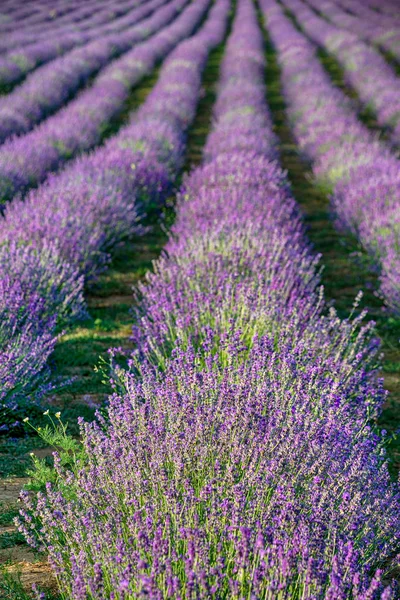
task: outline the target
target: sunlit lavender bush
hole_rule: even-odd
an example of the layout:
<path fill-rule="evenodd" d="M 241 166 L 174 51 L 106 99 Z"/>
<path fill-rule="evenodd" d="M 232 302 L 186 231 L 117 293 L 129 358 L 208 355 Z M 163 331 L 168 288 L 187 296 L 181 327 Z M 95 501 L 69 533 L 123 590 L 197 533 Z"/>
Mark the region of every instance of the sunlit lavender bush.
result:
<path fill-rule="evenodd" d="M 127 374 L 127 393 L 111 398 L 107 421 L 81 427 L 90 464 L 76 467 L 76 476 L 58 471 L 65 487 L 64 494 L 49 487 L 34 509 L 26 496 L 27 509 L 32 508 L 21 529 L 32 543 L 37 536 L 34 517 L 40 517 L 40 533 L 66 598 L 246 598 L 374 598 L 380 587 L 379 572 L 371 582 L 367 577 L 368 570 L 392 551 L 392 534 L 398 526 L 398 498 L 392 493 L 381 447 L 362 422 L 349 418 L 346 395 L 331 393 L 331 383 L 317 366 L 318 354 L 302 357 L 302 349 L 289 346 L 276 351 L 272 337 L 255 341 L 249 354 L 239 339 L 229 332 L 219 343 L 227 355 L 226 364 L 206 349 L 214 343 L 211 331 L 200 356 L 191 348 L 177 348 L 163 373 L 142 365 L 140 378 Z"/>

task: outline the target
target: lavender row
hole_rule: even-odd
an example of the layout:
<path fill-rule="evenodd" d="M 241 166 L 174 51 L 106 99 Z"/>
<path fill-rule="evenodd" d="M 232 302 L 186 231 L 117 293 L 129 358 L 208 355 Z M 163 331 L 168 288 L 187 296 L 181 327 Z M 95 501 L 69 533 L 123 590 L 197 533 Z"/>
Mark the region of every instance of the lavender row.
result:
<path fill-rule="evenodd" d="M 35 27 L 31 26 L 24 30 L 20 27 L 15 31 L 3 36 L 0 45 L 0 51 L 4 52 L 13 49 L 16 51 L 21 50 L 25 46 L 34 42 L 49 40 L 55 41 L 55 37 L 66 34 L 90 34 L 90 30 L 94 27 L 102 29 L 110 25 L 110 21 L 118 21 L 125 18 L 132 11 L 145 4 L 144 0 L 133 2 L 130 0 L 114 0 L 114 4 L 103 7 L 97 3 L 87 5 L 90 11 L 83 20 L 77 22 L 73 21 L 69 22 L 62 19 L 50 23 L 46 26 L 39 24 Z"/>
<path fill-rule="evenodd" d="M 1 5 L 0 22 L 1 31 L 6 31 L 15 28 L 17 22 L 23 25 L 30 25 L 28 23 L 45 22 L 73 11 L 82 6 L 78 1 L 69 3 L 67 6 L 60 7 L 58 2 L 54 2 L 51 10 L 49 7 L 42 6 L 38 3 L 28 5 L 25 3 L 21 5 L 10 4 L 5 1 Z"/>
<path fill-rule="evenodd" d="M 337 26 L 351 31 L 357 34 L 361 39 L 365 39 L 381 48 L 383 50 L 390 53 L 398 60 L 400 60 L 400 35 L 399 28 L 400 24 L 399 13 L 397 18 L 393 15 L 389 17 L 378 13 L 356 0 L 341 0 L 334 3 L 324 1 L 318 5 L 318 10 Z M 314 2 L 313 6 L 317 9 L 317 5 Z"/>
<path fill-rule="evenodd" d="M 98 40 L 101 36 L 122 31 L 136 24 L 142 19 L 151 14 L 162 2 L 155 3 L 149 2 L 143 6 L 131 11 L 125 16 L 120 19 L 115 19 L 112 24 L 100 26 L 94 23 L 89 31 L 77 32 L 69 32 L 63 29 L 51 36 L 45 34 L 42 40 L 36 40 L 24 47 L 19 47 L 0 57 L 0 86 L 9 86 L 17 82 L 40 65 L 60 56 L 75 47 L 87 44 L 92 40 Z M 126 45 L 117 38 L 109 41 L 114 44 L 114 55 L 126 49 Z M 93 50 L 95 46 L 93 45 L 88 48 Z"/>
<path fill-rule="evenodd" d="M 37 10 L 34 12 L 26 6 L 15 11 L 9 21 L 0 26 L 5 38 L 9 35 L 18 37 L 20 31 L 31 29 L 32 31 L 40 34 L 42 29 L 46 29 L 50 31 L 53 26 L 74 24 L 78 27 L 87 20 L 91 19 L 96 9 L 100 11 L 105 8 L 107 3 L 102 0 L 99 1 L 89 0 L 83 6 L 81 2 L 70 2 L 68 6 L 64 5 L 57 7 L 57 3 L 52 3 L 52 6 L 44 7 L 43 11 Z M 114 0 L 114 8 L 119 11 L 118 5 L 126 5 L 129 0 Z M 136 0 L 131 0 L 130 4 L 133 8 L 137 4 Z"/>
<path fill-rule="evenodd" d="M 382 29 L 382 34 L 386 37 L 390 38 L 397 33 L 396 30 L 400 23 L 400 17 L 399 13 L 391 15 L 390 17 L 385 13 L 378 12 L 366 4 L 362 3 L 358 0 L 336 0 L 337 5 L 345 9 L 350 17 L 359 17 L 365 20 L 363 25 L 367 27 L 367 36 L 373 35 L 373 26 L 381 25 Z M 358 24 L 360 23 L 360 19 L 357 20 Z M 385 33 L 383 30 L 385 27 Z"/>
<path fill-rule="evenodd" d="M 121 111 L 132 89 L 141 79 L 152 71 L 158 61 L 170 51 L 176 43 L 175 38 L 170 36 L 170 32 L 181 29 L 183 37 L 188 34 L 187 28 L 175 25 L 175 21 L 167 27 L 164 26 L 173 19 L 187 2 L 187 0 L 173 0 L 167 5 L 159 9 L 153 17 L 147 21 L 147 32 L 151 24 L 152 31 L 161 30 L 144 43 L 138 45 L 121 58 L 114 62 L 97 77 L 92 86 L 85 91 L 55 115 L 47 120 L 27 135 L 10 140 L 0 148 L 0 196 L 2 203 L 12 198 L 16 193 L 25 191 L 31 186 L 44 180 L 50 171 L 55 169 L 68 159 L 83 151 L 88 150 L 100 142 L 104 131 L 111 119 Z M 205 7 L 203 1 L 199 7 Z"/>
<path fill-rule="evenodd" d="M 23 206 L 25 211 L 20 222 L 18 213 L 11 213 L 2 221 L 1 260 L 2 303 L 1 309 L 1 383 L 0 398 L 2 411 L 12 412 L 27 398 L 40 398 L 48 389 L 46 382 L 46 364 L 57 340 L 56 330 L 85 315 L 83 295 L 84 274 L 89 275 L 105 261 L 104 249 L 107 223 L 112 226 L 118 218 L 124 225 L 123 234 L 140 233 L 135 205 L 132 201 L 135 187 L 132 182 L 152 183 L 151 177 L 140 171 L 132 172 L 132 153 L 126 153 L 131 160 L 125 169 L 122 189 L 117 173 L 114 177 L 112 163 L 115 153 L 109 156 L 109 171 L 103 171 L 104 151 L 97 162 L 83 159 L 61 179 L 53 178 L 51 184 L 30 197 Z M 202 12 L 192 8 L 160 37 L 158 51 L 166 51 L 174 42 L 174 32 L 178 39 L 191 31 Z M 20 227 L 28 226 L 24 241 L 18 236 L 14 241 L 8 231 L 8 221 L 21 233 Z M 155 167 L 153 178 L 159 176 L 159 183 L 152 186 L 153 194 L 157 185 L 165 192 L 161 176 Z M 117 216 L 112 220 L 114 207 Z M 33 201 L 34 213 L 30 207 Z"/>
<path fill-rule="evenodd" d="M 124 234 L 140 233 L 135 205 L 133 201 L 135 187 L 134 181 L 145 189 L 149 183 L 155 195 L 159 187 L 165 192 L 161 175 L 152 161 L 133 173 L 132 168 L 133 153 L 125 152 L 125 158 L 129 161 L 123 174 L 121 163 L 119 173 L 113 174 L 115 151 L 105 164 L 104 151 L 97 161 L 82 161 L 75 170 L 66 175 L 62 180 L 53 179 L 52 184 L 45 190 L 39 190 L 34 202 L 41 202 L 37 215 L 41 221 L 42 231 L 35 231 L 35 224 L 32 219 L 30 231 L 22 244 L 20 239 L 14 240 L 7 232 L 7 221 L 3 222 L 2 248 L 4 259 L 2 263 L 2 279 L 4 286 L 2 313 L 2 352 L 1 395 L 2 407 L 8 411 L 15 408 L 27 397 L 33 398 L 33 390 L 38 387 L 35 395 L 39 397 L 49 389 L 46 385 L 37 385 L 45 379 L 43 370 L 56 342 L 56 327 L 84 315 L 82 290 L 83 286 L 82 268 L 87 275 L 101 261 L 99 254 L 105 243 L 107 225 L 112 226 L 119 218 Z M 202 11 L 193 7 L 187 15 L 180 18 L 183 26 L 186 17 L 186 28 L 189 32 Z M 14 215 L 14 225 L 18 228 L 25 225 L 18 221 L 18 215 Z M 184 34 L 177 24 L 174 34 Z M 169 33 L 169 43 L 173 43 L 173 28 Z M 85 258 L 89 258 L 89 265 L 82 264 Z M 154 175 L 146 174 L 146 166 Z M 23 207 L 29 210 L 29 200 Z M 29 213 L 25 212 L 24 217 L 29 219 Z M 110 169 L 103 170 L 107 163 Z M 80 266 L 70 266 L 78 262 Z M 14 271 L 9 272 L 13 264 Z"/>
<path fill-rule="evenodd" d="M 22 24 L 26 21 L 32 19 L 33 22 L 39 18 L 47 20 L 51 20 L 61 18 L 69 13 L 72 13 L 83 8 L 79 0 L 72 0 L 67 4 L 61 0 L 53 0 L 51 3 L 47 1 L 23 2 L 18 3 L 13 0 L 3 0 L 2 5 L 2 14 L 7 15 L 11 19 L 20 20 Z"/>
<path fill-rule="evenodd" d="M 141 303 L 134 332 L 140 354 L 132 357 L 132 371 L 116 371 L 116 393 L 110 399 L 107 418 L 81 425 L 85 459 L 68 473 L 56 457 L 58 486 L 49 485 L 36 504 L 26 495 L 20 528 L 30 543 L 48 551 L 64 598 L 75 600 L 244 598 L 387 599 L 396 597 L 390 588 L 383 590 L 380 571 L 372 577 L 369 570 L 396 550 L 392 543 L 399 531 L 399 490 L 390 482 L 379 438 L 364 427 L 367 416 L 379 410 L 383 392 L 371 369 L 376 349 L 369 326 L 356 333 L 359 322 L 340 321 L 333 312 L 324 317 L 316 263 L 305 241 L 301 221 L 283 170 L 276 164 L 276 142 L 265 101 L 264 50 L 253 3 L 241 0 L 222 66 L 214 126 L 205 149 L 206 164 L 188 177 L 178 203 L 177 220 L 166 250 L 145 286 L 140 287 Z"/>
<path fill-rule="evenodd" d="M 382 14 L 393 16 L 393 15 L 398 16 L 398 6 L 396 2 L 392 2 L 389 0 L 367 0 L 367 4 L 373 9 L 377 11 L 378 14 Z"/>
<path fill-rule="evenodd" d="M 344 70 L 346 80 L 350 86 L 356 90 L 362 104 L 369 108 L 376 114 L 378 122 L 381 126 L 389 127 L 392 131 L 391 137 L 394 144 L 400 145 L 400 82 L 391 66 L 384 59 L 379 52 L 361 40 L 356 34 L 337 27 L 317 15 L 301 0 L 283 0 L 283 4 L 292 11 L 305 33 L 315 42 L 324 48 L 336 58 Z M 319 4 L 313 0 L 308 1 L 319 9 Z M 329 1 L 324 0 L 324 6 L 332 5 Z"/>
<path fill-rule="evenodd" d="M 77 269 L 68 263 L 61 255 L 56 245 L 45 240 L 40 250 L 32 246 L 20 246 L 12 242 L 0 245 L 0 428 L 0 432 L 7 431 L 17 417 L 19 407 L 39 402 L 46 393 L 53 389 L 53 385 L 49 382 L 49 373 L 47 363 L 57 341 L 58 333 L 70 322 L 87 316 L 83 293 L 84 279 Z"/>
<path fill-rule="evenodd" d="M 363 16 L 361 20 L 359 16 L 353 15 L 341 8 L 340 4 L 344 4 L 344 8 L 348 10 L 350 5 L 353 8 L 360 5 L 357 0 L 344 0 L 338 4 L 329 0 L 324 0 L 321 4 L 312 0 L 308 3 L 327 19 L 340 28 L 349 30 L 360 38 L 371 42 L 392 55 L 398 60 L 400 59 L 400 35 L 399 30 L 400 20 L 395 18 L 393 15 L 389 17 L 379 14 L 365 6 L 361 4 Z"/>
<path fill-rule="evenodd" d="M 10 280 L 10 291 L 4 298 L 5 307 L 12 306 L 12 292 L 15 287 L 26 291 L 21 301 L 28 307 L 32 302 L 32 293 L 38 286 L 26 279 L 30 271 L 35 272 L 35 261 L 40 263 L 43 280 L 50 286 L 54 279 L 56 270 L 52 262 L 46 259 L 46 249 L 50 247 L 59 271 L 66 273 L 65 280 L 60 276 L 54 289 L 63 300 L 58 307 L 50 292 L 40 297 L 50 323 L 60 327 L 63 323 L 72 321 L 84 314 L 82 295 L 83 281 L 93 278 L 107 264 L 109 248 L 127 236 L 140 235 L 142 231 L 139 221 L 139 213 L 165 198 L 182 160 L 185 147 L 184 131 L 193 118 L 200 91 L 200 74 L 210 49 L 222 39 L 228 5 L 226 0 L 219 0 L 211 12 L 204 27 L 190 40 L 182 42 L 163 67 L 159 81 L 139 112 L 133 115 L 131 123 L 97 152 L 82 158 L 27 197 L 26 201 L 10 205 L 0 225 L 0 246 L 8 259 L 3 261 L 5 265 L 16 265 Z M 28 311 L 23 327 L 11 329 L 11 319 L 4 318 L 4 326 L 14 350 L 15 362 L 25 355 L 28 368 L 20 380 L 10 376 L 13 364 L 7 363 L 8 351 L 2 344 L 2 359 L 9 368 L 1 390 L 9 390 L 7 398 L 8 404 L 22 402 L 18 389 L 30 389 L 37 378 L 36 363 L 44 364 L 55 343 L 54 329 L 49 331 L 47 321 L 41 322 L 34 311 Z M 191 4 L 169 29 L 164 38 L 158 37 L 159 50 L 166 49 L 166 39 L 170 47 L 189 34 L 198 23 L 209 5 L 209 0 Z M 24 333 L 38 330 L 40 323 L 43 333 L 30 340 Z M 5 266 L 1 272 L 0 280 L 9 278 L 8 270 Z"/>
<path fill-rule="evenodd" d="M 113 34 L 94 40 L 82 48 L 76 48 L 66 55 L 55 60 L 48 64 L 41 67 L 29 76 L 23 84 L 15 88 L 13 92 L 0 99 L 0 142 L 4 142 L 10 136 L 27 132 L 37 124 L 59 108 L 92 76 L 102 69 L 114 58 L 120 54 L 125 53 L 121 60 L 128 61 L 130 54 L 126 54 L 132 47 L 155 33 L 172 19 L 180 9 L 175 6 L 183 7 L 183 3 L 170 2 L 164 6 L 162 0 L 151 0 L 151 6 L 162 6 L 153 15 L 121 33 Z M 113 68 L 118 72 L 121 62 L 111 64 Z"/>
<path fill-rule="evenodd" d="M 399 162 L 394 154 L 359 122 L 350 101 L 334 86 L 318 60 L 314 46 L 285 18 L 280 16 L 270 20 L 270 31 L 278 53 L 283 75 L 283 89 L 295 137 L 303 153 L 314 162 L 313 171 L 318 181 L 333 192 L 332 203 L 337 216 L 337 225 L 350 231 L 357 236 L 363 246 L 372 256 L 380 271 L 381 293 L 389 308 L 398 314 L 400 310 L 400 259 L 397 240 L 399 229 L 398 207 L 400 198 L 399 177 Z M 295 0 L 290 0 L 290 8 L 294 7 Z"/>
<path fill-rule="evenodd" d="M 93 0 L 89 0 L 84 6 L 71 2 L 68 7 L 66 6 L 62 9 L 57 10 L 57 3 L 55 3 L 53 12 L 50 8 L 41 10 L 38 4 L 30 10 L 21 6 L 12 13 L 10 13 L 8 22 L 0 24 L 0 30 L 2 34 L 2 42 L 7 40 L 15 36 L 23 35 L 31 29 L 33 33 L 37 32 L 40 36 L 42 31 L 50 31 L 52 26 L 56 28 L 60 25 L 71 25 L 75 24 L 78 26 L 88 18 L 90 19 L 90 13 L 93 9 L 95 4 Z M 104 7 L 104 2 L 101 0 L 96 4 L 101 12 Z M 120 3 L 116 0 L 117 5 Z"/>

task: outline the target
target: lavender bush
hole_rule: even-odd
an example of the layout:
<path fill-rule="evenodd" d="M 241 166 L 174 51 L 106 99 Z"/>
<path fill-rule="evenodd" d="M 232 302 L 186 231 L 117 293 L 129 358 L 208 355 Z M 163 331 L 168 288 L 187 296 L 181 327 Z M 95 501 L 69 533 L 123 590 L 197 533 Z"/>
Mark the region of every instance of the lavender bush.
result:
<path fill-rule="evenodd" d="M 255 343 L 243 362 L 241 342 L 228 335 L 222 344 L 230 358 L 226 367 L 204 347 L 201 356 L 178 348 L 162 374 L 142 365 L 141 380 L 128 376 L 125 384 L 129 391 L 122 397 L 116 395 L 111 399 L 107 422 L 81 426 L 89 464 L 76 465 L 76 474 L 57 468 L 62 484 L 39 495 L 36 507 L 26 494 L 27 513 L 23 511 L 20 529 L 32 544 L 39 534 L 34 522 L 40 518 L 40 548 L 48 550 L 64 598 L 246 598 L 392 598 L 389 588 L 381 595 L 380 571 L 372 580 L 367 577 L 368 568 L 391 550 L 392 530 L 398 528 L 398 493 L 390 484 L 379 445 L 367 430 L 360 435 L 360 423 L 349 418 L 345 398 L 330 395 L 330 384 L 317 376 L 310 387 L 310 373 L 293 347 L 275 351 L 272 339 L 265 338 Z"/>
<path fill-rule="evenodd" d="M 187 177 L 178 204 L 177 220 L 166 252 L 142 292 L 142 311 L 134 335 L 140 342 L 140 355 L 133 354 L 129 371 L 115 370 L 116 393 L 110 398 L 107 415 L 81 427 L 85 458 L 66 469 L 56 454 L 57 482 L 34 500 L 25 494 L 19 527 L 32 545 L 48 551 L 63 597 L 74 600 L 151 598 L 388 599 L 396 597 L 394 588 L 383 586 L 382 577 L 397 550 L 400 491 L 389 479 L 382 440 L 369 426 L 370 415 L 379 412 L 384 395 L 374 370 L 377 347 L 370 327 L 362 328 L 360 322 L 340 321 L 333 311 L 322 317 L 323 299 L 314 258 L 304 238 L 302 223 L 283 172 L 276 162 L 275 140 L 264 98 L 264 50 L 253 4 L 248 0 L 240 0 L 222 68 L 213 130 L 205 149 L 206 164 Z"/>
<path fill-rule="evenodd" d="M 11 242 L 0 246 L 0 414 L 2 427 L 7 427 L 7 414 L 23 404 L 30 404 L 44 392 L 48 391 L 46 362 L 55 345 L 57 331 L 70 322 L 86 316 L 83 295 L 83 277 L 72 267 L 61 258 L 56 246 L 51 242 L 44 243 L 40 251 L 32 246 L 26 247 Z"/>

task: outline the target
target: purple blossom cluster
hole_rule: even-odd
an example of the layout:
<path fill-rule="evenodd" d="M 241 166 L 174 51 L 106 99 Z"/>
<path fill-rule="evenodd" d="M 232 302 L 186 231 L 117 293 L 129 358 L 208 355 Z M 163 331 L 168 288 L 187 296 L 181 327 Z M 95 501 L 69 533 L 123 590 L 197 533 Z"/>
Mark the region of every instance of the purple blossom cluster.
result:
<path fill-rule="evenodd" d="M 301 0 L 283 0 L 283 4 L 292 10 L 305 33 L 316 43 L 325 49 L 335 57 L 343 69 L 347 83 L 356 90 L 361 103 L 371 109 L 376 114 L 379 125 L 392 129 L 391 137 L 394 144 L 400 145 L 400 82 L 394 70 L 379 52 L 361 39 L 357 28 L 354 23 L 349 24 L 351 31 L 346 29 L 349 15 L 344 14 L 331 0 L 307 0 L 315 9 L 327 15 L 335 24 L 319 16 Z M 361 28 L 366 29 L 362 23 Z"/>
<path fill-rule="evenodd" d="M 66 471 L 55 454 L 58 481 L 34 500 L 25 493 L 19 528 L 32 545 L 48 551 L 63 597 L 72 600 L 174 599 L 263 599 L 390 600 L 397 592 L 381 582 L 385 571 L 398 550 L 400 494 L 398 486 L 390 482 L 382 440 L 367 423 L 379 411 L 384 395 L 375 368 L 377 345 L 372 329 L 358 319 L 341 321 L 332 309 L 326 316 L 316 261 L 305 240 L 302 222 L 284 173 L 277 163 L 276 141 L 265 99 L 263 40 L 252 0 L 238 0 L 237 12 L 222 64 L 212 131 L 205 146 L 205 164 L 187 177 L 177 204 L 177 220 L 165 253 L 140 291 L 141 303 L 134 332 L 140 352 L 133 354 L 129 370 L 115 369 L 115 394 L 110 398 L 107 415 L 90 424 L 80 423 L 86 459 Z M 181 45 L 174 54 L 176 73 L 190 74 L 208 34 L 218 38 L 210 23 L 199 35 Z M 174 118 L 185 112 L 185 102 L 172 102 L 176 90 L 184 89 L 186 81 L 170 79 L 167 65 L 163 91 L 167 95 L 149 103 L 161 119 L 167 106 Z M 153 132 L 158 156 L 164 156 L 165 146 Z"/>
<path fill-rule="evenodd" d="M 29 37 L 24 38 L 20 35 L 19 45 L 10 50 L 0 57 L 0 86 L 15 84 L 28 73 L 40 65 L 60 56 L 76 46 L 81 46 L 108 34 L 114 34 L 114 40 L 110 35 L 110 39 L 114 46 L 112 56 L 126 49 L 129 38 L 120 41 L 120 36 L 115 35 L 130 27 L 149 15 L 156 8 L 163 3 L 155 3 L 149 2 L 133 10 L 123 17 L 113 20 L 112 24 L 102 24 L 101 13 L 103 12 L 105 17 L 109 17 L 112 6 L 97 12 L 93 16 L 92 22 L 82 31 L 75 31 L 70 27 L 62 26 L 55 33 L 53 25 L 51 32 L 46 32 L 41 36 L 34 34 L 29 29 Z M 94 44 L 85 49 L 85 60 L 87 51 L 93 50 Z M 2 40 L 0 47 L 6 47 L 6 41 Z M 14 40 L 13 46 L 17 45 Z"/>
<path fill-rule="evenodd" d="M 43 297 L 50 320 L 44 323 L 43 332 L 50 322 L 50 331 L 56 325 L 54 315 L 58 314 L 58 320 L 65 316 L 71 321 L 81 316 L 83 309 L 81 294 L 83 281 L 92 279 L 108 262 L 108 249 L 128 236 L 141 233 L 143 229 L 139 222 L 139 214 L 165 198 L 183 161 L 185 146 L 185 131 L 193 119 L 200 92 L 202 72 L 210 49 L 222 40 L 229 6 L 227 0 L 218 1 L 198 34 L 186 41 L 185 39 L 200 21 L 210 4 L 209 0 L 201 0 L 191 4 L 157 40 L 153 39 L 152 51 L 156 57 L 165 54 L 183 40 L 167 60 L 161 72 L 159 80 L 144 104 L 132 117 L 132 122 L 93 154 L 82 157 L 58 175 L 53 175 L 46 184 L 31 192 L 24 201 L 17 200 L 8 206 L 0 223 L 0 246 L 7 256 L 8 248 L 36 256 L 47 272 L 48 286 L 56 276 L 56 269 L 49 257 L 48 247 L 53 248 L 55 257 L 60 256 L 56 288 L 59 297 L 53 301 L 51 289 L 42 291 L 37 283 L 26 291 L 26 303 L 35 290 Z M 7 260 L 17 266 L 10 275 L 13 283 L 27 277 L 34 268 L 27 258 L 15 261 L 11 252 Z M 0 262 L 0 277 L 7 272 L 5 259 L 4 266 Z M 4 325 L 6 329 L 13 324 L 4 317 Z M 27 347 L 20 347 L 20 354 L 27 352 Z M 21 335 L 20 329 L 16 328 L 16 336 Z M 49 352 L 43 356 L 43 365 Z"/>
<path fill-rule="evenodd" d="M 133 45 L 137 44 L 155 33 L 173 19 L 184 3 L 171 2 L 164 6 L 165 0 L 151 0 L 149 4 L 151 8 L 162 6 L 153 15 L 123 32 L 97 38 L 81 48 L 75 48 L 69 53 L 41 67 L 33 73 L 19 86 L 10 93 L 0 99 L 0 142 L 4 142 L 9 137 L 26 132 L 60 107 L 92 76 L 102 69 L 119 54 L 126 53 L 119 61 L 112 62 L 108 67 L 118 73 L 124 64 L 130 60 Z M 98 76 L 104 81 L 104 71 Z M 146 14 L 146 7 L 139 9 Z M 80 97 L 76 100 L 80 103 Z"/>
<path fill-rule="evenodd" d="M 314 45 L 291 23 L 274 0 L 264 0 L 263 4 L 268 20 L 268 27 L 277 52 L 282 72 L 283 90 L 294 135 L 302 152 L 313 161 L 313 170 L 316 180 L 333 192 L 332 202 L 337 218 L 337 225 L 350 231 L 357 236 L 363 246 L 373 257 L 380 270 L 381 293 L 389 308 L 398 313 L 400 309 L 400 271 L 399 248 L 400 218 L 399 212 L 400 188 L 398 184 L 400 174 L 398 158 L 358 120 L 351 102 L 332 82 L 317 58 Z M 298 0 L 284 0 L 285 5 L 299 15 L 304 5 Z"/>

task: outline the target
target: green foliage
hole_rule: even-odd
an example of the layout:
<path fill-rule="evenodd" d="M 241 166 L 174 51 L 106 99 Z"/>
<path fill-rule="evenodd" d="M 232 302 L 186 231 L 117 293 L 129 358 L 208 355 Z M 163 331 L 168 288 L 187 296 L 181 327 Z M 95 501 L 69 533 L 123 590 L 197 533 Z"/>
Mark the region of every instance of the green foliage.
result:
<path fill-rule="evenodd" d="M 5 567 L 0 567 L 0 596 L 1 600 L 33 600 L 34 596 L 31 592 L 27 592 L 22 583 L 21 579 L 21 575 L 19 572 L 13 573 L 8 572 Z M 45 594 L 45 600 L 61 600 L 60 595 L 47 591 Z"/>
<path fill-rule="evenodd" d="M 8 573 L 4 568 L 0 568 L 0 597 L 4 600 L 32 600 L 32 595 L 27 593 L 22 585 L 19 573 L 16 575 Z"/>
<path fill-rule="evenodd" d="M 0 527 L 5 527 L 13 524 L 13 522 L 14 518 L 18 515 L 18 511 L 14 508 L 10 508 L 5 506 L 2 504 L 0 504 Z"/>
<path fill-rule="evenodd" d="M 25 540 L 22 534 L 17 531 L 13 531 L 11 532 L 7 532 L 0 534 L 0 550 L 11 548 L 17 545 L 25 545 Z"/>
<path fill-rule="evenodd" d="M 84 464 L 86 455 L 81 442 L 67 433 L 68 423 L 64 423 L 59 412 L 55 413 L 54 418 L 48 409 L 44 414 L 49 419 L 50 423 L 43 427 L 38 427 L 30 426 L 35 430 L 45 446 L 54 448 L 57 453 L 60 467 L 76 472 L 80 465 Z M 31 468 L 26 472 L 30 479 L 26 489 L 33 491 L 39 491 L 44 489 L 47 482 L 57 483 L 59 479 L 57 470 L 44 459 L 38 457 L 33 453 L 31 454 L 32 464 Z"/>

